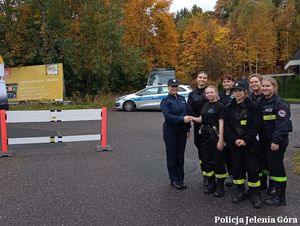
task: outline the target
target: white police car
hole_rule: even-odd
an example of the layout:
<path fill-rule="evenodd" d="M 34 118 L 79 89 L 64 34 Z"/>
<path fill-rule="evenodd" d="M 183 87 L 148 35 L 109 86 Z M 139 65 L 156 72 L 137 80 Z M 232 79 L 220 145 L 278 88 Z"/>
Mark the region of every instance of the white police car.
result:
<path fill-rule="evenodd" d="M 159 86 L 154 86 L 148 87 L 137 92 L 132 94 L 124 95 L 126 96 L 117 97 L 115 103 L 115 108 L 120 110 L 131 111 L 138 109 L 145 110 L 149 109 L 150 110 L 156 110 L 160 109 L 160 103 L 162 99 L 166 97 L 169 93 L 168 88 L 166 85 L 157 85 Z M 189 86 L 185 85 L 180 85 L 179 87 L 178 94 L 182 95 L 183 96 L 187 99 L 188 95 L 192 90 Z"/>

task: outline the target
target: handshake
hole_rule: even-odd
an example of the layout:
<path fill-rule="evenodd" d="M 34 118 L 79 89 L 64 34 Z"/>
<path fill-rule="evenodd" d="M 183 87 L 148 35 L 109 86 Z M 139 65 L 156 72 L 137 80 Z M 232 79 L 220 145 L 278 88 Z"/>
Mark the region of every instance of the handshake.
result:
<path fill-rule="evenodd" d="M 189 123 L 193 121 L 199 123 L 203 122 L 202 121 L 202 117 L 201 116 L 197 117 L 193 117 L 193 116 L 186 115 L 185 117 L 184 115 L 184 123 Z"/>

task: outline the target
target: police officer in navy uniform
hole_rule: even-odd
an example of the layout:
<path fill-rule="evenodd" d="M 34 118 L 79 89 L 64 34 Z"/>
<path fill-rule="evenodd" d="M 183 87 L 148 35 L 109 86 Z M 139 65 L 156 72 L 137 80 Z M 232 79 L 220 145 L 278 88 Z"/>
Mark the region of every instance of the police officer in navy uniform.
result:
<path fill-rule="evenodd" d="M 208 101 L 207 100 L 204 95 L 204 91 L 207 85 L 208 79 L 208 75 L 204 72 L 199 72 L 197 75 L 196 80 L 197 86 L 193 91 L 189 93 L 188 100 L 188 105 L 189 105 L 192 112 L 192 116 L 195 117 L 199 117 L 203 104 Z M 201 134 L 199 134 L 200 123 L 195 122 L 194 125 L 194 143 L 197 149 L 200 167 L 203 173 L 203 171 L 201 153 L 200 146 Z M 206 177 L 203 177 L 204 181 L 204 184 L 207 184 Z"/>
<path fill-rule="evenodd" d="M 260 197 L 260 191 L 259 168 L 258 156 L 255 149 L 257 141 L 257 136 L 261 122 L 261 115 L 257 104 L 250 100 L 247 96 L 247 86 L 243 80 L 237 80 L 232 89 L 233 94 L 235 98 L 225 109 L 224 114 L 224 127 L 225 129 L 224 134 L 226 143 L 231 150 L 232 162 L 233 182 L 236 186 L 236 191 L 232 200 L 233 203 L 239 203 L 245 200 L 246 196 L 245 192 L 246 172 L 248 176 L 248 183 L 250 198 L 252 203 L 255 208 L 260 208 L 262 204 Z"/>
<path fill-rule="evenodd" d="M 283 160 L 286 149 L 289 143 L 288 135 L 292 130 L 292 123 L 290 119 L 291 113 L 289 104 L 284 101 L 277 93 L 278 86 L 276 80 L 269 76 L 264 76 L 262 82 L 262 92 L 264 96 L 260 102 L 260 106 L 262 111 L 262 118 L 263 122 L 259 137 L 266 155 L 267 164 L 269 172 L 269 176 L 275 187 L 275 194 L 264 201 L 265 204 L 273 206 L 279 206 L 286 205 L 286 201 L 285 194 L 287 182 L 287 178 Z"/>
<path fill-rule="evenodd" d="M 185 189 L 186 187 L 184 180 L 184 155 L 186 143 L 188 137 L 190 133 L 190 122 L 192 121 L 192 117 L 188 115 L 189 113 L 188 106 L 184 97 L 178 94 L 179 81 L 175 79 L 170 79 L 167 84 L 168 84 L 169 93 L 167 97 L 161 101 L 160 107 L 164 116 L 165 120 L 163 124 L 163 137 L 166 148 L 167 161 L 167 165 L 169 177 L 171 184 L 171 186 L 177 189 Z"/>

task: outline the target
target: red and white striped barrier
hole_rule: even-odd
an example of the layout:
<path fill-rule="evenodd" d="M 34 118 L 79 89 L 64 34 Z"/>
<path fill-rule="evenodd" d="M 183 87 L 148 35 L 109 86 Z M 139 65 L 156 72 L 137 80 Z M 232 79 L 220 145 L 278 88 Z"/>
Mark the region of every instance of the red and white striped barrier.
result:
<path fill-rule="evenodd" d="M 111 147 L 107 143 L 107 110 L 105 107 L 101 109 L 68 110 L 58 110 L 26 111 L 10 111 L 0 110 L 0 117 L 2 149 L 1 152 L 0 157 L 11 156 L 13 155 L 11 151 L 8 150 L 8 145 L 25 144 L 55 143 L 68 142 L 91 141 L 96 140 L 101 140 L 101 144 L 96 147 L 96 151 L 112 151 Z M 92 120 L 101 120 L 101 134 L 78 135 L 68 136 L 60 136 L 38 137 L 9 138 L 7 136 L 7 123 L 21 123 L 44 122 L 56 122 L 79 121 L 89 121 Z"/>

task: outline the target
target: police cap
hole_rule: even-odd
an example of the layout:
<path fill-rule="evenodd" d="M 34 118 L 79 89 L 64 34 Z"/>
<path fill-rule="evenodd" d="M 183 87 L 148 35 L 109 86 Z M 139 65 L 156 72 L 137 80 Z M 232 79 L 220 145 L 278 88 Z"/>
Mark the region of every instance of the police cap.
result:
<path fill-rule="evenodd" d="M 168 86 L 178 86 L 180 83 L 177 79 L 173 78 L 171 79 L 169 79 L 167 83 Z"/>

